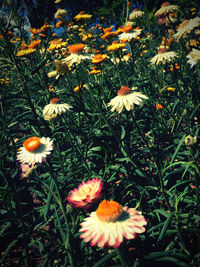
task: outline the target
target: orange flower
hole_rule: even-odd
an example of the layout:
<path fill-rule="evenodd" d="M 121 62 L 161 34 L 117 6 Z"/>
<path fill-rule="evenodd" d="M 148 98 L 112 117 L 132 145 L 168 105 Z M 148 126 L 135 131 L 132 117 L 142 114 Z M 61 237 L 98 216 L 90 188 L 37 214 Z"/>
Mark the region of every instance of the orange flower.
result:
<path fill-rule="evenodd" d="M 87 87 L 86 86 L 84 83 L 83 85 L 79 85 L 74 88 L 74 92 L 78 92 L 81 88 L 82 90 Z"/>
<path fill-rule="evenodd" d="M 181 67 L 177 64 L 179 63 L 175 63 L 175 69 L 179 70 L 180 68 Z M 172 71 L 174 71 L 174 67 L 172 66 L 170 69 L 170 71 L 174 72 Z"/>
<path fill-rule="evenodd" d="M 163 108 L 164 107 L 160 104 L 156 104 L 156 109 L 159 110 Z"/>
<path fill-rule="evenodd" d="M 33 40 L 28 47 L 30 48 L 34 48 L 40 45 L 41 44 L 41 40 Z"/>
<path fill-rule="evenodd" d="M 101 71 L 97 69 L 96 65 L 95 67 L 92 68 L 92 71 L 88 72 L 91 74 L 99 74 Z"/>
<path fill-rule="evenodd" d="M 92 60 L 92 63 L 96 64 L 100 63 L 106 59 L 107 57 L 107 55 L 105 54 L 101 55 L 103 54 L 97 54 L 99 55 L 95 55 Z"/>
<path fill-rule="evenodd" d="M 85 46 L 85 44 L 81 43 L 77 44 L 70 45 L 69 44 L 68 49 L 70 53 L 77 53 L 83 51 L 83 50 Z"/>
<path fill-rule="evenodd" d="M 66 46 L 67 42 L 63 42 L 62 39 L 55 39 L 49 42 L 50 46 L 49 46 L 48 50 L 52 50 L 61 48 Z"/>
<path fill-rule="evenodd" d="M 16 55 L 16 56 L 20 57 L 21 56 L 25 56 L 33 53 L 37 50 L 34 48 L 26 48 L 28 49 L 19 50 Z"/>
<path fill-rule="evenodd" d="M 107 32 L 103 35 L 100 37 L 104 40 L 107 40 L 105 39 L 111 38 L 117 35 L 117 32 L 113 32 L 115 31 L 111 32 Z"/>
<path fill-rule="evenodd" d="M 58 28 L 59 28 L 63 25 L 64 21 L 63 20 L 59 20 L 56 24 L 55 27 Z"/>
<path fill-rule="evenodd" d="M 103 28 L 104 33 L 111 32 L 114 27 L 112 26 L 104 29 Z"/>
<path fill-rule="evenodd" d="M 115 51 L 116 51 L 125 47 L 126 45 L 126 43 L 112 43 L 112 44 L 108 46 L 106 50 L 108 51 L 112 51 L 110 52 Z"/>
<path fill-rule="evenodd" d="M 121 27 L 122 31 L 125 32 L 130 32 L 132 29 L 132 25 L 129 25 Z"/>

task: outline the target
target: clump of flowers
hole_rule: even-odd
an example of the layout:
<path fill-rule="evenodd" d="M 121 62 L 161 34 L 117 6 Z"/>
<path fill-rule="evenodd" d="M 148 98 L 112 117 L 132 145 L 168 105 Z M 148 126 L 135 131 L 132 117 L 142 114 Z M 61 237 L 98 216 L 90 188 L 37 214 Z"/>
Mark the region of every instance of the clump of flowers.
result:
<path fill-rule="evenodd" d="M 125 108 L 128 112 L 129 111 L 134 109 L 134 105 L 141 105 L 142 103 L 142 99 L 148 99 L 148 97 L 139 92 L 134 91 L 138 88 L 134 87 L 130 88 L 125 86 L 122 86 L 118 92 L 118 95 L 109 102 L 108 106 L 112 106 L 111 111 L 117 110 L 116 111 L 120 114 L 125 106 Z"/>
<path fill-rule="evenodd" d="M 17 160 L 23 163 L 31 164 L 40 163 L 45 159 L 47 155 L 50 155 L 51 151 L 53 148 L 53 142 L 48 136 L 47 138 L 45 137 L 40 138 L 36 136 L 35 136 L 27 138 L 23 144 L 23 147 L 20 147 L 18 152 L 17 155 Z"/>
<path fill-rule="evenodd" d="M 144 233 L 146 229 L 144 227 L 147 223 L 144 217 L 134 208 L 124 207 L 117 202 L 112 200 L 103 200 L 99 205 L 96 211 L 91 213 L 89 217 L 85 218 L 81 225 L 81 229 L 78 231 L 83 232 L 80 237 L 84 239 L 84 242 L 90 242 L 90 246 L 96 245 L 99 247 L 109 247 L 118 248 L 125 239 L 135 239 L 138 234 Z"/>
<path fill-rule="evenodd" d="M 80 208 L 84 208 L 88 209 L 90 206 L 101 198 L 103 194 L 102 192 L 103 186 L 101 179 L 96 179 L 89 180 L 86 182 L 83 181 L 78 187 L 78 189 L 76 189 L 76 188 L 71 191 L 70 190 L 70 194 L 67 198 L 67 200 L 73 207 Z"/>

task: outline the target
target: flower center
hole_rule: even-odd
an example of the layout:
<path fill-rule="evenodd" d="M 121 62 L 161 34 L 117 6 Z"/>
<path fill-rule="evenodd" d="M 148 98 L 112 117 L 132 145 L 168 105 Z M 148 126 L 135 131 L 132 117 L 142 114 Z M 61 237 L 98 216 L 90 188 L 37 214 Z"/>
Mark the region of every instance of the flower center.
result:
<path fill-rule="evenodd" d="M 166 50 L 168 49 L 163 48 L 158 50 L 158 54 L 162 54 L 168 51 Z"/>
<path fill-rule="evenodd" d="M 178 27 L 178 29 L 182 29 L 184 27 L 188 24 L 189 20 L 184 20 Z"/>
<path fill-rule="evenodd" d="M 119 203 L 112 200 L 111 201 L 105 200 L 103 200 L 99 205 L 96 211 L 96 214 L 101 221 L 108 222 L 113 222 L 117 220 L 121 215 L 123 211 L 123 209 L 121 205 Z"/>
<path fill-rule="evenodd" d="M 77 53 L 81 51 L 83 51 L 83 50 L 85 46 L 85 44 L 79 43 L 81 44 L 76 44 L 68 46 L 68 48 L 70 53 Z"/>
<path fill-rule="evenodd" d="M 120 90 L 118 92 L 118 96 L 122 96 L 127 95 L 130 91 L 131 89 L 129 87 L 125 86 L 121 86 Z"/>
<path fill-rule="evenodd" d="M 50 100 L 50 104 L 55 104 L 59 102 L 60 101 L 59 98 L 53 98 Z"/>
<path fill-rule="evenodd" d="M 25 140 L 25 143 L 24 141 L 23 145 L 27 151 L 32 152 L 39 148 L 41 144 L 40 139 L 39 137 L 33 136 L 35 137 L 31 137 Z"/>
<path fill-rule="evenodd" d="M 137 12 L 138 10 L 136 7 L 135 10 L 134 8 L 132 12 Z"/>
<path fill-rule="evenodd" d="M 170 4 L 170 2 L 163 2 L 161 6 L 162 7 L 169 6 Z"/>
<path fill-rule="evenodd" d="M 132 25 L 128 25 L 126 26 L 125 26 L 122 28 L 123 32 L 128 32 L 132 30 Z"/>

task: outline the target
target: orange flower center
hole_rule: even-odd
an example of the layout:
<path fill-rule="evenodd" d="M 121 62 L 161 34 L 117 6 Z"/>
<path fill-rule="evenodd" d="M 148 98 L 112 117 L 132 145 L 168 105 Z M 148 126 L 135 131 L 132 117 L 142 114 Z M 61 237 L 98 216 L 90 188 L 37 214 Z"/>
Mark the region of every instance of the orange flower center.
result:
<path fill-rule="evenodd" d="M 132 12 L 137 12 L 138 10 L 136 7 L 135 10 L 134 8 Z"/>
<path fill-rule="evenodd" d="M 132 25 L 129 25 L 122 27 L 123 32 L 128 32 L 132 30 Z"/>
<path fill-rule="evenodd" d="M 101 221 L 108 222 L 113 222 L 117 220 L 121 215 L 123 211 L 123 209 L 121 205 L 119 203 L 112 200 L 111 201 L 105 200 L 103 200 L 99 205 L 96 211 L 96 214 Z"/>
<path fill-rule="evenodd" d="M 170 2 L 163 2 L 161 6 L 162 7 L 169 6 L 170 4 Z"/>
<path fill-rule="evenodd" d="M 182 29 L 184 27 L 188 24 L 189 20 L 187 19 L 188 20 L 184 20 L 178 27 L 178 29 Z"/>
<path fill-rule="evenodd" d="M 166 52 L 168 50 L 164 48 L 163 48 L 158 50 L 158 54 L 161 54 Z"/>
<path fill-rule="evenodd" d="M 76 44 L 68 46 L 68 48 L 70 53 L 77 53 L 81 51 L 83 51 L 83 50 L 85 46 L 85 44 L 79 43 L 81 44 Z"/>
<path fill-rule="evenodd" d="M 121 86 L 120 90 L 118 92 L 118 96 L 122 96 L 127 95 L 130 91 L 131 89 L 130 88 L 125 86 Z"/>
<path fill-rule="evenodd" d="M 41 144 L 40 139 L 39 137 L 33 136 L 35 137 L 31 137 L 25 140 L 25 143 L 24 141 L 23 145 L 27 151 L 32 152 L 39 148 Z"/>
<path fill-rule="evenodd" d="M 59 102 L 60 101 L 59 98 L 53 98 L 50 100 L 50 104 L 55 104 Z"/>

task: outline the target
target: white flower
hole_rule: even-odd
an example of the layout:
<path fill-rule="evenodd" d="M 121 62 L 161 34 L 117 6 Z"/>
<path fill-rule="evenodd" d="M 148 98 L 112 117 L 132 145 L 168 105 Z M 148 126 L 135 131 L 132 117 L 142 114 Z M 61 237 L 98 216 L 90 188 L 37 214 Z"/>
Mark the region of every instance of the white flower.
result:
<path fill-rule="evenodd" d="M 94 55 L 90 54 L 83 54 L 73 53 L 67 57 L 64 60 L 63 58 L 63 62 L 66 62 L 70 67 L 74 64 L 78 65 L 79 64 L 83 61 L 85 60 L 89 60 L 93 58 Z"/>
<path fill-rule="evenodd" d="M 124 32 L 118 36 L 120 41 L 124 40 L 127 40 L 129 42 L 134 38 L 135 38 L 141 34 L 142 30 L 143 29 L 134 29 L 134 32 Z"/>
<path fill-rule="evenodd" d="M 144 14 L 144 12 L 139 10 L 137 8 L 133 10 L 131 14 L 130 12 L 129 18 L 130 20 L 134 20 L 135 19 L 143 16 Z"/>
<path fill-rule="evenodd" d="M 134 90 L 138 88 L 134 87 L 131 89 L 125 86 L 122 86 L 118 92 L 118 96 L 114 97 L 109 103 L 108 106 L 112 106 L 111 110 L 112 112 L 115 110 L 119 113 L 121 113 L 124 107 L 125 107 L 126 110 L 129 111 L 134 109 L 134 104 L 139 105 L 141 105 L 143 100 L 144 99 L 148 99 L 148 97 L 139 92 L 135 92 Z"/>
<path fill-rule="evenodd" d="M 64 18 L 67 14 L 68 13 L 65 9 L 61 9 L 59 8 L 56 12 L 54 16 L 55 19 L 60 19 Z"/>
<path fill-rule="evenodd" d="M 18 160 L 22 163 L 33 164 L 38 163 L 42 163 L 42 159 L 43 161 L 46 157 L 46 156 L 50 154 L 52 149 L 53 149 L 53 141 L 48 137 L 43 137 L 41 138 L 34 136 L 25 140 L 25 141 L 22 148 L 21 146 L 20 148 L 17 155 L 17 160 Z"/>
<path fill-rule="evenodd" d="M 48 121 L 50 116 L 51 118 L 54 115 L 62 115 L 60 114 L 64 113 L 72 107 L 66 103 L 61 104 L 60 102 L 59 104 L 59 98 L 54 98 L 50 100 L 50 104 L 46 105 L 43 110 L 43 115 L 45 119 L 45 116 Z"/>
<path fill-rule="evenodd" d="M 200 50 L 193 48 L 191 52 L 186 56 L 188 59 L 188 61 L 187 61 L 191 66 L 192 68 L 200 59 Z"/>
<path fill-rule="evenodd" d="M 173 61 L 176 56 L 177 58 L 177 53 L 176 53 L 172 51 L 166 51 L 168 50 L 163 48 L 158 50 L 158 54 L 155 56 L 150 60 L 153 65 L 164 64 L 168 61 Z"/>
<path fill-rule="evenodd" d="M 169 13 L 171 13 L 179 9 L 179 6 L 175 5 L 172 5 L 168 2 L 166 2 L 162 4 L 160 9 L 156 11 L 158 12 L 155 13 L 155 16 L 160 16 L 165 15 Z"/>
<path fill-rule="evenodd" d="M 83 232 L 80 238 L 84 238 L 84 242 L 90 242 L 90 246 L 96 245 L 99 247 L 109 247 L 118 248 L 122 242 L 126 239 L 136 239 L 137 235 L 142 233 L 146 230 L 144 227 L 147 223 L 143 215 L 134 208 L 123 207 L 117 202 L 113 201 L 103 200 L 99 205 L 97 210 L 91 213 L 90 216 L 84 219 L 84 222 L 81 223 L 81 227 L 80 232 Z"/>
<path fill-rule="evenodd" d="M 194 19 L 186 20 L 185 20 L 178 26 L 177 31 L 173 36 L 174 39 L 179 40 L 181 38 L 185 38 L 188 33 L 189 33 L 195 28 L 200 26 L 200 17 L 195 17 Z"/>

